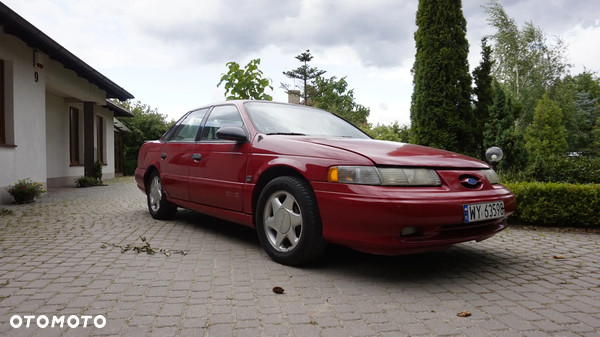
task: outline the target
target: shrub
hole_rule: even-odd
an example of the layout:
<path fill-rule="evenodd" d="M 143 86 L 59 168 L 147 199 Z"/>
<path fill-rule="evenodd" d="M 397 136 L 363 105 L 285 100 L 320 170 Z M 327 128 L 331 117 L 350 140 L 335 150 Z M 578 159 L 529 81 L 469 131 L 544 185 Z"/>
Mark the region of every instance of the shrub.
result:
<path fill-rule="evenodd" d="M 516 195 L 517 203 L 517 210 L 513 217 L 524 223 L 529 224 L 557 226 L 600 227 L 600 185 L 594 184 L 547 183 L 539 182 L 519 182 L 504 184 Z"/>
<path fill-rule="evenodd" d="M 77 187 L 84 187 L 97 186 L 101 185 L 95 177 L 78 177 L 80 178 L 76 178 L 75 181 Z"/>
<path fill-rule="evenodd" d="M 20 179 L 15 183 L 7 188 L 8 193 L 15 198 L 23 197 L 28 196 L 32 196 L 36 198 L 42 195 L 41 194 L 46 192 L 43 187 L 43 184 L 38 182 L 34 182 L 29 178 L 24 179 Z"/>
<path fill-rule="evenodd" d="M 499 174 L 502 181 L 526 181 L 531 182 L 535 181 L 544 182 L 560 182 L 578 184 L 600 184 L 600 158 L 596 158 L 580 156 L 555 156 L 544 159 L 538 155 L 535 160 L 531 163 L 526 170 L 514 171 L 500 171 Z"/>
<path fill-rule="evenodd" d="M 96 181 L 96 185 L 99 186 L 100 186 L 104 185 L 102 179 L 103 174 L 102 170 L 102 162 L 99 160 L 97 160 L 94 165 L 92 176 Z"/>
<path fill-rule="evenodd" d="M 591 183 L 600 184 L 600 158 L 595 158 L 580 156 L 562 156 L 558 157 L 552 157 L 545 161 L 539 166 L 542 166 L 545 174 L 537 180 L 543 181 L 587 184 Z"/>

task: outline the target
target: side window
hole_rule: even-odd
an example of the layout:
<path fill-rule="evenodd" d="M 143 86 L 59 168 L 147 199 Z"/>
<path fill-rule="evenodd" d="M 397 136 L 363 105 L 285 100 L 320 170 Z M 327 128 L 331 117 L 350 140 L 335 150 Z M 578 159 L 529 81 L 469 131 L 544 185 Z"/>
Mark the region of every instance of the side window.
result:
<path fill-rule="evenodd" d="M 175 126 L 176 129 L 174 130 L 173 135 L 170 139 L 170 141 L 195 141 L 196 136 L 199 129 L 202 121 L 205 115 L 209 108 L 205 108 L 200 110 L 194 111 L 187 116 L 182 122 Z"/>
<path fill-rule="evenodd" d="M 207 120 L 204 126 L 202 135 L 201 140 L 217 140 L 216 133 L 219 128 L 227 126 L 234 126 L 241 127 L 243 126 L 243 122 L 239 113 L 236 107 L 232 105 L 227 105 L 221 106 L 214 107 Z"/>

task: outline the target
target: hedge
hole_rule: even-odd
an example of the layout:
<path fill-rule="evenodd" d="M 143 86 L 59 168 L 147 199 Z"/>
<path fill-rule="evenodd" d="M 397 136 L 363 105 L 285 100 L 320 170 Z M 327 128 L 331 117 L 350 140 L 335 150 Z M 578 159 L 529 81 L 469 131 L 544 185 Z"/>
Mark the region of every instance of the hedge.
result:
<path fill-rule="evenodd" d="M 558 183 L 526 182 L 504 183 L 516 196 L 517 202 L 517 210 L 512 218 L 526 224 L 553 226 L 600 227 L 600 184 L 580 184 Z"/>

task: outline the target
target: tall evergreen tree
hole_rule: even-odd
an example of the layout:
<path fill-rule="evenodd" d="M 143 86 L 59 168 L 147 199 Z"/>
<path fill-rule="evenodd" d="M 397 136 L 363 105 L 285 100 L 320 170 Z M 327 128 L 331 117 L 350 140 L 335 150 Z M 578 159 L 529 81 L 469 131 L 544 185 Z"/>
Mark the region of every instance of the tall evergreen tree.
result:
<path fill-rule="evenodd" d="M 590 148 L 592 155 L 599 156 L 600 156 L 600 117 L 598 117 L 595 122 L 595 126 L 593 128 L 591 133 L 592 137 L 592 142 Z"/>
<path fill-rule="evenodd" d="M 476 127 L 474 131 L 476 141 L 479 151 L 480 159 L 485 159 L 484 134 L 485 124 L 489 122 L 490 117 L 489 112 L 490 107 L 493 103 L 494 95 L 492 88 L 493 77 L 492 77 L 491 73 L 494 62 L 491 58 L 492 52 L 492 48 L 487 45 L 487 38 L 485 37 L 481 39 L 482 53 L 481 51 L 482 59 L 479 66 L 474 69 L 473 74 L 473 78 L 475 83 L 474 94 L 476 99 L 474 103 L 474 115 Z"/>
<path fill-rule="evenodd" d="M 493 89 L 493 103 L 489 109 L 489 120 L 484 127 L 484 148 L 488 148 L 493 146 L 497 146 L 501 148 L 505 154 L 503 161 L 499 164 L 498 168 L 502 170 L 506 169 L 511 170 L 519 170 L 524 169 L 527 163 L 527 153 L 524 145 L 524 136 L 520 128 L 516 127 L 515 119 L 518 114 L 519 108 L 513 104 L 512 100 L 505 95 L 504 91 L 499 83 L 494 80 Z"/>
<path fill-rule="evenodd" d="M 303 104 L 310 105 L 309 100 L 315 96 L 316 94 L 313 83 L 316 78 L 322 75 L 326 72 L 315 67 L 309 67 L 308 64 L 314 57 L 310 53 L 310 49 L 305 52 L 295 57 L 295 58 L 304 63 L 301 67 L 290 71 L 282 72 L 287 77 L 293 79 L 297 79 L 302 81 L 302 85 L 296 85 L 291 88 L 290 84 L 281 83 L 281 88 L 283 88 L 287 94 L 289 94 L 297 89 L 300 89 L 304 101 Z"/>
<path fill-rule="evenodd" d="M 418 29 L 415 34 L 416 50 L 416 58 L 413 68 L 413 77 L 414 88 L 411 105 L 411 126 L 414 131 L 413 142 L 419 144 L 477 156 L 477 149 L 473 135 L 473 112 L 471 106 L 472 80 L 467 59 L 469 46 L 466 36 L 466 21 L 462 13 L 462 0 L 419 0 L 416 22 Z"/>
<path fill-rule="evenodd" d="M 538 103 L 534 115 L 532 124 L 527 128 L 525 136 L 527 150 L 529 154 L 530 162 L 533 162 L 537 156 L 544 158 L 554 155 L 563 155 L 568 148 L 562 110 L 554 101 L 550 99 L 546 92 Z"/>
<path fill-rule="evenodd" d="M 583 154 L 590 154 L 590 144 L 592 137 L 591 133 L 594 123 L 600 112 L 600 106 L 597 99 L 592 99 L 590 93 L 586 91 L 578 91 L 581 87 L 577 85 L 577 79 L 569 75 L 559 82 L 552 90 L 550 96 L 562 110 L 563 114 L 564 124 L 567 132 L 568 152 L 577 152 Z"/>

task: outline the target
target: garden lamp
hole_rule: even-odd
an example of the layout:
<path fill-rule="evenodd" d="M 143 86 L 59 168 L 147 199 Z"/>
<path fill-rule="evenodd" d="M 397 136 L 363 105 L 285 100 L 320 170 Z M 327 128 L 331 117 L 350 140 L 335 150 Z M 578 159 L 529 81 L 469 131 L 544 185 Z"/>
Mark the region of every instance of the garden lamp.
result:
<path fill-rule="evenodd" d="M 491 164 L 493 170 L 496 171 L 496 167 L 499 162 L 503 159 L 503 151 L 499 147 L 493 146 L 495 147 L 490 147 L 486 152 L 485 154 L 486 158 Z"/>

